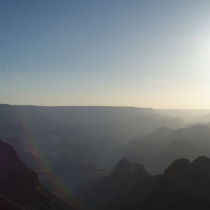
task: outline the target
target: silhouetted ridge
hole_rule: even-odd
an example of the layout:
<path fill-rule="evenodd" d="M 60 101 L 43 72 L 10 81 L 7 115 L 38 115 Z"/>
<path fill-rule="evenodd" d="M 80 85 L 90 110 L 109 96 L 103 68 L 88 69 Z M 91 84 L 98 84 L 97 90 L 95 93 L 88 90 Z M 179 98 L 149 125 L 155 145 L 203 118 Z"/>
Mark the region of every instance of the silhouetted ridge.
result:
<path fill-rule="evenodd" d="M 9 198 L 18 205 L 22 205 L 34 207 L 40 210 L 69 210 L 73 208 L 68 207 L 64 202 L 60 200 L 54 195 L 47 190 L 40 184 L 36 173 L 32 170 L 26 167 L 24 163 L 19 159 L 15 151 L 12 147 L 5 143 L 0 140 L 0 193 Z"/>
<path fill-rule="evenodd" d="M 167 182 L 172 182 L 178 179 L 181 175 L 187 171 L 190 166 L 190 161 L 187 159 L 182 158 L 182 159 L 175 160 L 164 172 L 163 176 L 162 177 L 162 181 Z"/>
<path fill-rule="evenodd" d="M 194 166 L 208 167 L 210 170 L 210 158 L 208 158 L 204 156 L 199 156 L 199 157 L 195 159 L 192 163 L 192 166 L 196 167 Z"/>
<path fill-rule="evenodd" d="M 182 158 L 182 159 L 175 160 L 165 171 L 164 174 L 165 175 L 171 174 L 175 172 L 181 173 L 185 170 L 190 166 L 190 161 L 187 159 Z"/>
<path fill-rule="evenodd" d="M 208 158 L 204 156 L 200 156 L 192 162 L 189 172 L 189 179 L 191 179 L 192 184 L 198 185 L 210 188 L 210 158 Z"/>
<path fill-rule="evenodd" d="M 144 210 L 178 210 L 206 210 L 210 209 L 210 159 L 204 156 L 200 156 L 191 163 L 186 159 L 179 159 L 174 161 L 165 171 L 163 175 L 154 176 L 140 182 L 117 197 L 112 200 L 107 210 L 135 210 L 139 209 Z"/>

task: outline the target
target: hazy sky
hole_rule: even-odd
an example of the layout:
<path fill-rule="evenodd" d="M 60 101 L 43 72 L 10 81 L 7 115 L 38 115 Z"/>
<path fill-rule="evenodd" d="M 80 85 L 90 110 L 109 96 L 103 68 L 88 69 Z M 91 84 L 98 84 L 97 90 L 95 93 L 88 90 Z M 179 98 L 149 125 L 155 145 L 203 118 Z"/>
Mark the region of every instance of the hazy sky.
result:
<path fill-rule="evenodd" d="M 161 108 L 172 108 L 209 109 L 210 105 L 210 0 L 205 0 L 0 0 L 0 103 L 46 105 L 100 105 L 131 106 Z"/>

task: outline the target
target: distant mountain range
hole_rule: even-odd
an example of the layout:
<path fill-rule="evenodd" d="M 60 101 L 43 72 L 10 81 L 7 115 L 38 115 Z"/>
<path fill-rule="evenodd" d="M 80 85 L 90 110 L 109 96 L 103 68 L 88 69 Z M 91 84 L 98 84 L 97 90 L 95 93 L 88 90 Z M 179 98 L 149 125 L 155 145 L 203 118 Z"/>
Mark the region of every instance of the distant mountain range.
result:
<path fill-rule="evenodd" d="M 155 112 L 158 113 L 166 115 L 173 117 L 184 118 L 188 120 L 192 120 L 195 121 L 195 118 L 199 116 L 204 116 L 210 113 L 210 109 L 200 109 L 202 110 L 197 109 L 193 110 L 189 109 L 190 110 L 184 109 L 154 109 Z"/>
<path fill-rule="evenodd" d="M 202 187 L 200 172 L 196 172 L 195 166 L 205 163 L 208 169 L 210 153 L 210 127 L 208 121 L 186 124 L 184 119 L 169 116 L 156 110 L 130 107 L 45 107 L 0 105 L 0 153 L 0 208 L 17 209 L 80 209 L 86 208 L 105 210 L 132 210 L 141 209 L 145 210 L 156 209 L 172 209 L 170 205 L 182 210 L 183 205 L 188 209 L 193 209 L 192 200 L 195 201 L 195 210 L 200 202 L 202 209 L 209 208 L 209 201 L 205 196 L 209 197 L 207 178 L 205 177 L 207 187 Z M 199 195 L 195 197 L 193 183 L 198 177 L 198 189 Z M 73 205 L 72 196 L 76 196 L 80 206 Z M 192 181 L 185 185 L 188 174 Z M 56 180 L 56 184 L 52 181 L 52 177 Z M 179 192 L 183 199 L 178 197 Z M 179 206 L 176 202 L 184 204 Z M 203 166 L 199 170 L 204 171 Z M 10 173 L 8 177 L 4 174 Z M 66 191 L 64 196 L 62 190 Z M 196 176 L 191 175 L 192 171 Z M 63 200 L 71 206 L 65 204 Z M 176 195 L 175 199 L 172 194 Z M 197 158 L 199 156 L 207 156 Z"/>
<path fill-rule="evenodd" d="M 188 128 L 192 127 L 196 125 L 202 125 L 206 126 L 210 128 L 210 122 L 206 123 L 197 122 L 199 123 L 194 123 L 188 124 L 184 127 Z"/>
<path fill-rule="evenodd" d="M 210 121 L 210 111 L 208 114 L 196 117 L 195 120 L 197 122 L 205 123 L 209 123 Z"/>
<path fill-rule="evenodd" d="M 152 174 L 163 173 L 164 169 L 170 165 L 173 161 L 179 158 L 187 158 L 191 160 L 195 158 L 199 155 L 206 155 L 210 158 L 210 150 L 209 146 L 210 138 L 210 127 L 208 127 L 204 124 L 198 124 L 191 127 L 182 128 L 176 129 L 163 128 L 159 128 L 154 132 L 148 135 L 140 136 L 129 141 L 113 153 L 109 160 L 110 166 L 115 162 L 121 158 L 126 157 L 132 161 L 144 164 L 146 169 Z"/>
<path fill-rule="evenodd" d="M 66 106 L 68 107 L 51 107 L 29 106 L 22 106 L 6 105 L 0 104 L 0 125 L 22 125 L 25 129 L 34 131 L 41 130 L 63 129 L 63 127 L 82 128 L 85 133 L 93 137 L 115 137 L 125 141 L 133 137 L 150 133 L 159 127 L 167 126 L 173 128 L 183 127 L 186 124 L 180 119 L 156 114 L 153 109 L 149 108 L 121 107 L 86 106 L 82 107 Z"/>

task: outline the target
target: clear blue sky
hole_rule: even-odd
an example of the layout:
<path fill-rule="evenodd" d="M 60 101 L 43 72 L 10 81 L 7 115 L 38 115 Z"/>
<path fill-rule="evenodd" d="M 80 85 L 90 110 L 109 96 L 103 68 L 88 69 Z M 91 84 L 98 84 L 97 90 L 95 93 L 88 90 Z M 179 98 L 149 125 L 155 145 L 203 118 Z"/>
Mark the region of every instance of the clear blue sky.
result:
<path fill-rule="evenodd" d="M 0 103 L 46 105 L 105 105 L 162 108 L 173 108 L 208 109 L 210 104 L 210 0 L 204 0 L 63 0 L 0 0 Z"/>

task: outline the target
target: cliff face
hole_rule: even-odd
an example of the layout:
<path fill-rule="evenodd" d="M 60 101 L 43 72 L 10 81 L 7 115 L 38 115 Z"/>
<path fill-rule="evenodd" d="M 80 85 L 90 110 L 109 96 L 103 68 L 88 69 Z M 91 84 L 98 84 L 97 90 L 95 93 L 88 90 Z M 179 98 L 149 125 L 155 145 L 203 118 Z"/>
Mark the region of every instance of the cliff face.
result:
<path fill-rule="evenodd" d="M 146 180 L 139 183 L 132 188 L 123 193 L 112 201 L 108 209 L 117 210 L 134 210 L 138 209 L 145 210 L 178 210 L 198 210 L 196 209 L 205 210 L 210 209 L 210 159 L 203 156 L 196 158 L 192 163 L 186 159 L 179 159 L 175 161 L 165 170 L 164 174 L 152 177 L 147 178 Z"/>
<path fill-rule="evenodd" d="M 47 190 L 41 185 L 39 181 L 36 173 L 32 170 L 26 167 L 24 163 L 19 159 L 16 153 L 12 147 L 5 143 L 0 140 L 0 193 L 18 205 L 22 205 L 36 208 L 42 210 L 54 209 L 55 210 L 68 210 L 73 209 L 68 206 L 54 195 Z"/>
<path fill-rule="evenodd" d="M 81 187 L 83 187 L 82 189 L 78 189 L 78 191 L 77 195 L 81 201 L 82 202 L 89 208 L 93 210 L 102 209 L 100 210 L 105 209 L 110 200 L 117 196 L 122 192 L 126 190 L 135 185 L 135 184 L 149 176 L 150 176 L 145 170 L 143 165 L 137 163 L 129 162 L 126 158 L 122 158 L 118 163 L 114 172 L 109 175 L 105 176 L 99 180 L 96 180 L 95 184 L 92 184 L 95 181 L 91 180 L 91 188 L 87 183 Z M 87 187 L 87 189 L 83 188 Z"/>

